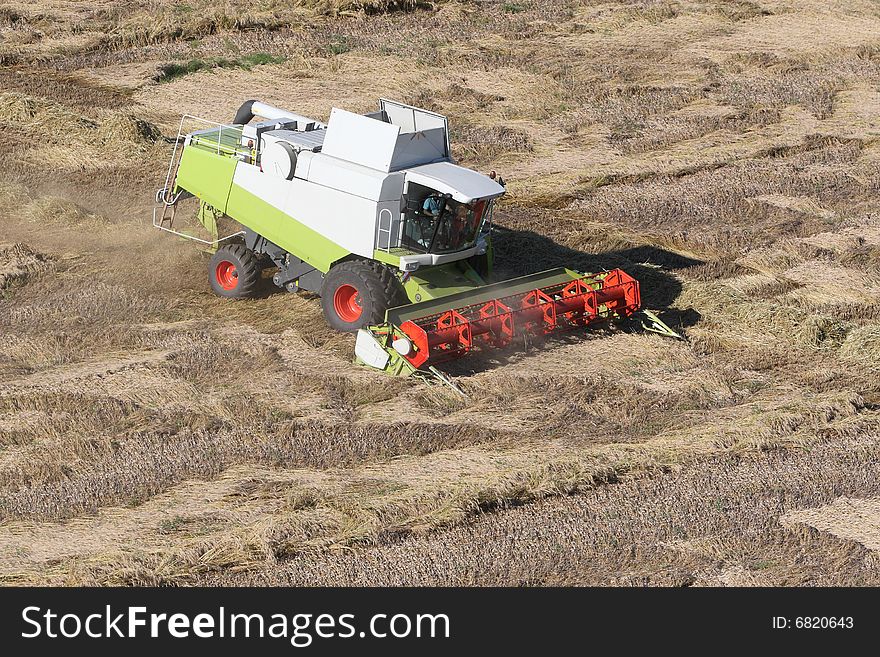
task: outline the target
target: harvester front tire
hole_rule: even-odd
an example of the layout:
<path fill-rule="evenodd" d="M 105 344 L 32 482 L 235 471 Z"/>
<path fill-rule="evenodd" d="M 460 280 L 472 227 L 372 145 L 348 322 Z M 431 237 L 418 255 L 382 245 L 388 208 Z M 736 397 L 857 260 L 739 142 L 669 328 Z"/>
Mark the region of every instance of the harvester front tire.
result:
<path fill-rule="evenodd" d="M 322 307 L 326 321 L 333 329 L 343 332 L 353 332 L 366 326 L 378 324 L 384 321 L 385 312 L 388 308 L 405 303 L 402 286 L 392 272 L 385 266 L 377 262 L 347 261 L 332 267 L 325 277 L 322 287 L 321 296 Z"/>
<path fill-rule="evenodd" d="M 214 292 L 219 296 L 227 298 L 245 298 L 254 296 L 261 278 L 262 268 L 258 258 L 252 251 L 242 244 L 232 244 L 221 247 L 211 258 L 209 268 L 209 281 Z"/>

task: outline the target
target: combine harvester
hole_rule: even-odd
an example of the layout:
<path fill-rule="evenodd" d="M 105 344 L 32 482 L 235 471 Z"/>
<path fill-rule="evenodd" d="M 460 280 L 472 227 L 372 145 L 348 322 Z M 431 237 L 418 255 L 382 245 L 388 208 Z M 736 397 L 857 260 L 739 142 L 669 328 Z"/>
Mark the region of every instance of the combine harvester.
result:
<path fill-rule="evenodd" d="M 244 102 L 230 125 L 215 124 L 189 116 L 183 117 L 164 186 L 158 193 L 153 222 L 157 228 L 201 242 L 213 251 L 208 276 L 216 294 L 234 299 L 253 295 L 265 268 L 274 267 L 273 284 L 290 291 L 305 290 L 320 294 L 327 324 L 340 331 L 358 332 L 355 349 L 358 362 L 401 376 L 427 370 L 446 380 L 434 365 L 464 355 L 477 348 L 507 346 L 516 335 L 543 334 L 632 318 L 640 309 L 639 282 L 621 270 L 583 273 L 561 268 L 488 285 L 492 262 L 492 213 L 505 188 L 496 180 L 452 163 L 446 117 L 389 100 L 380 100 L 378 112 L 361 115 L 334 108 L 327 124 L 255 101 Z M 173 227 L 179 200 L 191 196 L 199 198 L 198 218 L 212 237 L 203 240 Z M 642 309 L 644 329 L 679 338 L 651 312 Z M 220 238 L 218 220 L 225 215 L 243 229 Z M 199 122 L 205 128 L 184 133 L 185 122 Z"/>

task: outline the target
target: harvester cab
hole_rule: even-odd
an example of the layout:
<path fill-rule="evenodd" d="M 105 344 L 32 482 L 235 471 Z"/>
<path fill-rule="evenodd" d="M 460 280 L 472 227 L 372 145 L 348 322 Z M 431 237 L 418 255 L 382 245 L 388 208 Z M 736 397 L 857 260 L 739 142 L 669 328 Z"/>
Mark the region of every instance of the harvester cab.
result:
<path fill-rule="evenodd" d="M 361 115 L 334 108 L 325 123 L 254 100 L 243 103 L 231 124 L 218 124 L 184 115 L 163 188 L 158 191 L 153 223 L 158 229 L 199 241 L 213 252 L 209 267 L 209 281 L 216 294 L 233 299 L 253 295 L 265 269 L 274 268 L 273 284 L 290 291 L 305 290 L 319 294 L 327 323 L 336 330 L 357 332 L 357 361 L 398 375 L 431 369 L 438 362 L 463 355 L 477 347 L 504 346 L 518 333 L 544 333 L 633 316 L 640 308 L 638 283 L 620 270 L 589 275 L 563 268 L 489 285 L 492 262 L 492 217 L 495 204 L 506 190 L 497 180 L 453 163 L 446 117 L 432 112 L 382 98 L 377 112 Z M 202 238 L 175 227 L 178 202 L 189 197 L 199 199 L 198 219 L 209 235 Z M 221 238 L 219 228 L 222 218 L 232 219 L 239 228 Z M 644 328 L 675 334 L 654 316 Z"/>

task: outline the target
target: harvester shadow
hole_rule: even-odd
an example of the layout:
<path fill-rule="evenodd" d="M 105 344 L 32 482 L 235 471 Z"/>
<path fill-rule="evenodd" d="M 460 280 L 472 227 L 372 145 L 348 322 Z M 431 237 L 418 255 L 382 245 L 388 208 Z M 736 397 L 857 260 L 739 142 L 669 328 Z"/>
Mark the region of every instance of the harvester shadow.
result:
<path fill-rule="evenodd" d="M 500 281 L 563 266 L 586 273 L 618 268 L 622 269 L 639 281 L 643 307 L 657 312 L 661 319 L 674 329 L 680 331 L 697 323 L 702 318 L 696 310 L 671 308 L 683 289 L 681 283 L 671 272 L 701 265 L 702 261 L 654 246 L 647 245 L 596 253 L 583 252 L 557 243 L 544 235 L 530 231 L 513 230 L 497 224 L 493 227 L 494 271 L 491 281 Z M 578 344 L 590 339 L 581 331 L 569 331 L 542 337 L 519 338 L 507 348 L 473 353 L 464 358 L 439 364 L 440 369 L 457 376 L 465 376 L 489 370 L 530 357 L 540 350 L 571 344 Z M 258 298 L 287 293 L 271 284 L 271 271 L 268 269 L 257 294 Z M 619 329 L 609 327 L 596 329 L 590 333 L 596 337 L 613 333 Z M 297 292 L 306 298 L 317 300 L 319 295 L 307 292 Z M 635 327 L 623 326 L 622 330 L 640 330 Z"/>
<path fill-rule="evenodd" d="M 639 281 L 643 306 L 655 310 L 665 311 L 678 298 L 682 288 L 680 281 L 668 272 L 694 267 L 705 263 L 655 246 L 648 245 L 597 253 L 587 253 L 564 246 L 543 235 L 530 231 L 513 230 L 496 225 L 493 231 L 496 278 L 500 280 L 516 276 L 521 276 L 557 267 L 565 267 L 586 272 L 595 272 L 608 269 L 621 268 Z M 693 325 L 698 317 L 683 326 Z"/>
<path fill-rule="evenodd" d="M 503 280 L 562 266 L 587 273 L 617 268 L 622 269 L 639 281 L 643 307 L 655 311 L 672 328 L 680 331 L 694 325 L 701 319 L 701 315 L 693 309 L 682 310 L 671 306 L 681 293 L 682 284 L 671 272 L 703 264 L 702 261 L 657 247 L 648 245 L 597 253 L 585 253 L 557 243 L 545 236 L 531 231 L 512 230 L 496 224 L 493 233 L 495 271 L 492 279 Z M 581 331 L 572 331 L 517 342 L 506 349 L 473 354 L 467 358 L 442 364 L 440 368 L 451 374 L 461 376 L 489 370 L 526 358 L 537 350 L 582 342 L 587 339 Z M 596 336 L 611 334 L 615 329 L 610 327 L 596 330 Z"/>

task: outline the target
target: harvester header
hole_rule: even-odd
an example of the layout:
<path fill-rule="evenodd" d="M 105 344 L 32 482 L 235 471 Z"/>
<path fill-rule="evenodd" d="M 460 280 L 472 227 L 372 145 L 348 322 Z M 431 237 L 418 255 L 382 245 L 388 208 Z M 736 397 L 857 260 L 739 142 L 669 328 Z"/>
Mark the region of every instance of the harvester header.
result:
<path fill-rule="evenodd" d="M 306 290 L 319 294 L 327 323 L 336 330 L 358 332 L 355 351 L 359 362 L 397 374 L 412 374 L 479 348 L 506 346 L 519 334 L 539 335 L 632 317 L 640 308 L 638 282 L 620 270 L 591 274 L 559 269 L 492 284 L 492 219 L 495 203 L 506 192 L 499 180 L 453 163 L 446 117 L 430 111 L 383 99 L 377 112 L 362 115 L 334 108 L 327 123 L 253 100 L 241 105 L 230 125 L 184 116 L 163 188 L 158 191 L 154 223 L 157 228 L 202 242 L 213 252 L 209 268 L 210 285 L 219 296 L 237 298 L 253 295 L 265 269 L 273 269 L 272 283 L 289 291 Z M 209 234 L 204 239 L 174 227 L 178 203 L 190 196 L 199 200 L 198 219 Z M 218 225 L 224 217 L 235 221 L 241 228 L 221 238 Z M 654 315 L 646 328 L 672 334 Z M 184 130 L 192 122 L 198 129 Z"/>

